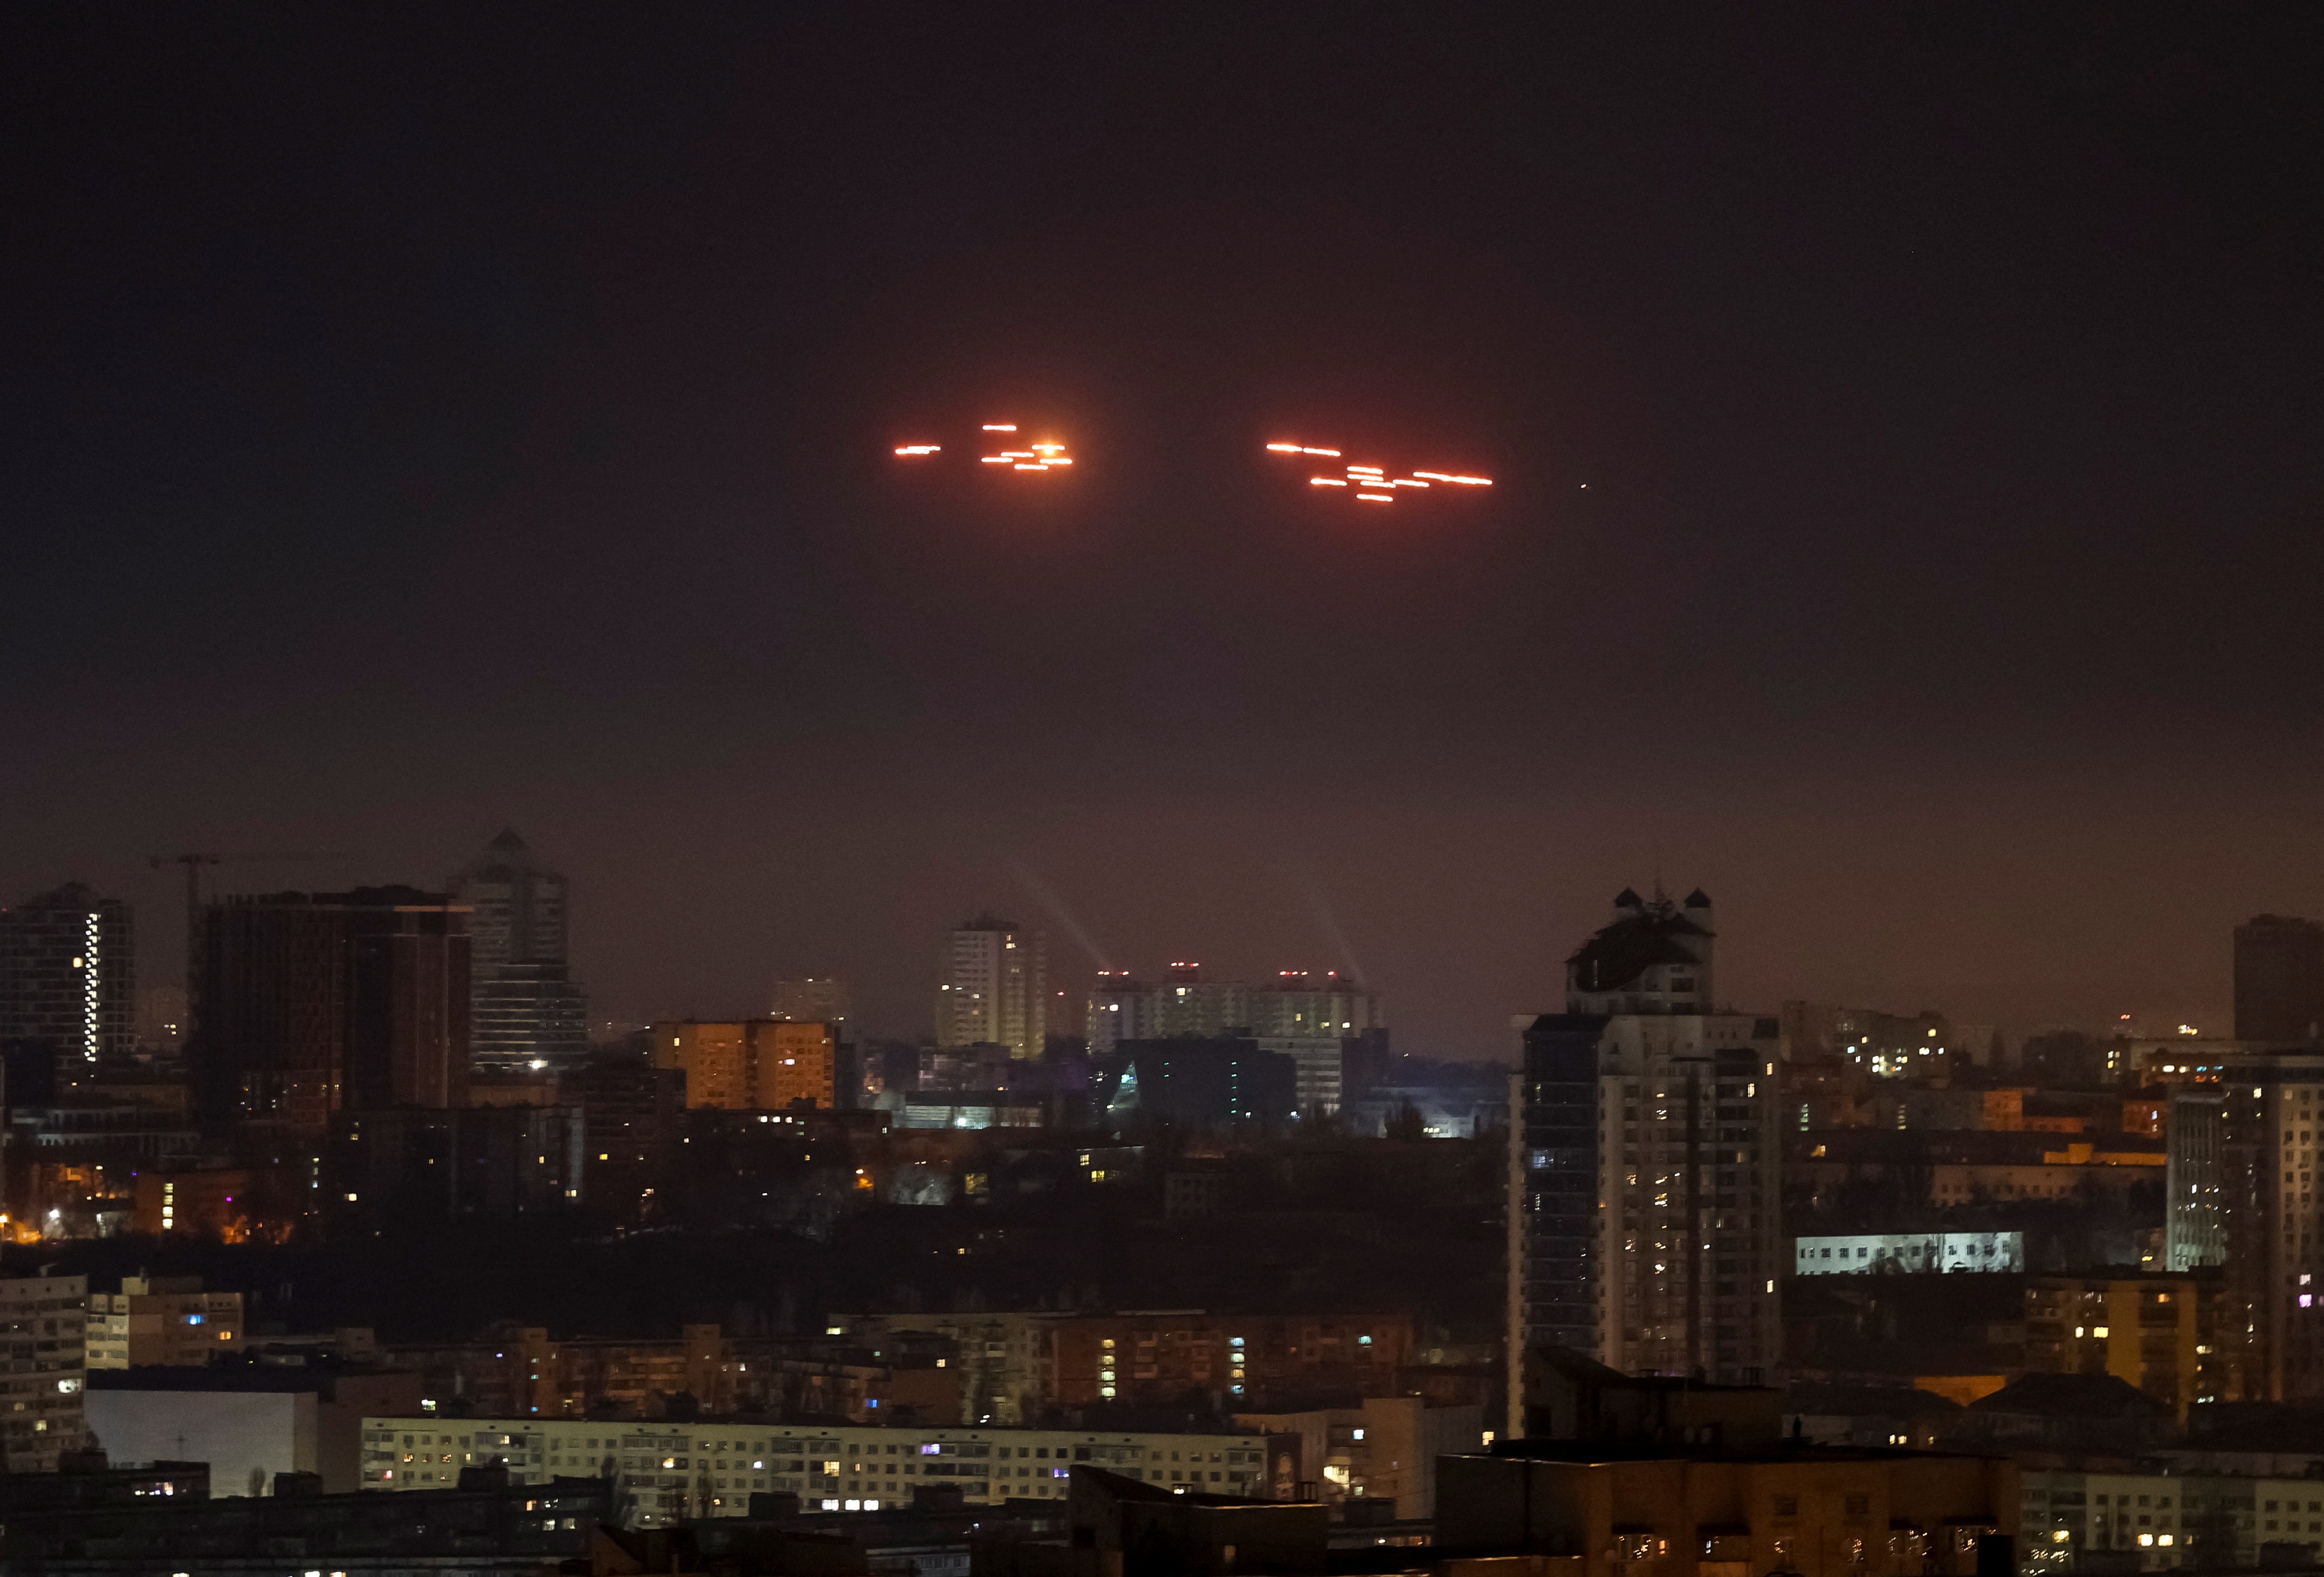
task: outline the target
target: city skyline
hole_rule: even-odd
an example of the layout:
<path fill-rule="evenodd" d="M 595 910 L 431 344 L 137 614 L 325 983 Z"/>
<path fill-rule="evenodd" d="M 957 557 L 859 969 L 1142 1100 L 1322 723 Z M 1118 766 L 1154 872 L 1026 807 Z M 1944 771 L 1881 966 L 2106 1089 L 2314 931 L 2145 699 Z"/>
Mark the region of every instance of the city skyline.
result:
<path fill-rule="evenodd" d="M 1517 1047 L 1506 1028 L 1510 1013 L 1542 1010 L 1563 994 L 1564 956 L 1558 937 L 1585 930 L 1607 901 L 1601 894 L 1554 895 L 1555 913 L 1577 915 L 1566 927 L 1503 939 L 1502 964 L 1520 983 L 1490 1001 L 1459 993 L 1394 954 L 1364 949 L 1386 971 L 1356 972 L 1344 924 L 1313 908 L 1313 878 L 1285 879 L 1285 900 L 1263 935 L 1243 917 L 1185 922 L 1210 935 L 1190 938 L 1175 926 L 1154 946 L 1122 947 L 1102 910 L 1078 902 L 1056 923 L 1042 909 L 1067 900 L 1047 881 L 1030 892 L 1004 872 L 990 887 L 1016 886 L 1019 909 L 1045 938 L 1050 993 L 1067 992 L 1066 1017 L 1078 1025 L 1084 996 L 1110 972 L 1159 984 L 1171 964 L 1193 954 L 1209 980 L 1268 980 L 1292 969 L 1323 976 L 1335 970 L 1388 1003 L 1399 1049 L 1459 1061 L 1514 1062 Z M 2060 991 L 1969 977 L 1951 980 L 1950 991 L 1883 988 L 1877 972 L 1850 974 L 1828 959 L 1788 976 L 1775 977 L 1764 958 L 1784 943 L 1752 930 L 1753 896 L 1720 885 L 1723 930 L 1741 927 L 1742 947 L 1726 950 L 1715 1007 L 1768 1012 L 1782 1001 L 1804 1001 L 1902 1014 L 1934 1012 L 1960 1022 L 1997 1026 L 2012 1042 L 2052 1028 L 2161 1037 L 2190 1025 L 2209 1037 L 2230 1037 L 2234 1020 L 2234 944 L 2221 937 L 2253 920 L 2303 912 L 2289 903 L 2228 912 L 2163 969 L 2144 985 L 2108 994 L 2090 986 Z M 854 930 L 844 925 L 801 936 L 793 950 L 722 972 L 627 970 L 591 927 L 597 905 L 585 898 L 571 941 L 575 976 L 592 982 L 591 1033 L 660 1018 L 747 1019 L 766 1013 L 769 991 L 782 981 L 827 973 L 846 984 L 853 1034 L 908 1040 L 939 1032 L 922 1002 L 935 995 L 939 974 L 923 960 L 964 915 L 991 908 L 972 900 L 938 912 L 906 957 L 861 953 L 851 964 L 829 936 Z M 142 869 L 117 890 L 92 882 L 100 896 L 129 903 L 135 913 L 136 979 L 157 985 L 182 980 L 182 897 L 174 876 Z M 360 872 L 368 862 L 337 857 L 324 864 L 282 864 L 283 882 L 214 878 L 205 899 L 326 889 L 315 875 Z M 1609 862 L 1614 885 L 1638 885 L 1637 870 Z M 1109 937 L 1101 954 L 1080 945 L 1093 923 Z M 1879 923 L 1932 927 L 1932 916 L 1890 916 Z M 1798 918 L 1810 932 L 1821 932 L 1820 907 Z M 2105 936 L 2107 916 L 2088 916 L 2092 938 Z M 598 992 L 594 982 L 607 975 L 632 984 Z M 410 862 L 425 870 L 447 863 L 422 853 Z M 2324 913 L 2324 876 L 2310 912 Z M 1456 960 L 1444 973 L 1467 973 Z"/>
<path fill-rule="evenodd" d="M 43 129 L 26 189 L 19 418 L 0 439 L 17 484 L 0 893 L 82 880 L 152 908 L 135 862 L 156 848 L 346 850 L 327 881 L 435 883 L 482 835 L 514 824 L 576 875 L 576 978 L 627 1012 L 754 1010 L 775 972 L 849 974 L 868 1027 L 918 1022 L 930 932 L 989 905 L 1074 942 L 1019 873 L 1061 895 L 1103 954 L 1201 948 L 1235 973 L 1354 964 L 1425 1046 L 1480 1058 L 1554 974 L 1555 943 L 1643 872 L 1686 869 L 1735 907 L 1731 988 L 2028 1025 L 2130 1012 L 2224 1023 L 2215 936 L 2256 913 L 2324 914 L 2324 835 L 2307 805 L 2324 669 L 2283 645 L 2315 574 L 2317 246 L 2305 23 L 2284 13 L 2123 23 L 2076 8 L 1973 25 L 1960 17 L 1440 17 L 1382 12 L 1322 32 L 1272 15 L 1217 40 L 1193 17 L 1077 18 L 1031 53 L 959 16 L 897 36 L 849 14 L 535 31 L 491 15 L 453 28 L 317 14 L 253 41 L 189 14 L 123 42 L 69 11 L 23 18 L 13 112 Z M 1321 498 L 1263 445 L 1290 440 L 1494 480 L 1423 508 Z M 911 467 L 896 445 L 974 442 L 982 421 L 1069 435 L 1074 466 L 1012 484 Z M 881 108 L 819 62 L 876 60 Z"/>

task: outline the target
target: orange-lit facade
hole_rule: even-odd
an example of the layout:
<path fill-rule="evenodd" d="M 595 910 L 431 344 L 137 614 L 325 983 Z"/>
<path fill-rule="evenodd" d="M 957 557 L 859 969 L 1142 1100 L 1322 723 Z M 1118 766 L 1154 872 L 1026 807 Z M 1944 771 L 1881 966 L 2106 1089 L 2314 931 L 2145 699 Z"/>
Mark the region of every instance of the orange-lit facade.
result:
<path fill-rule="evenodd" d="M 655 1065 L 684 1071 L 687 1107 L 749 1111 L 784 1110 L 801 1101 L 822 1110 L 835 1106 L 835 1039 L 830 1024 L 768 1019 L 729 1021 L 671 1021 L 655 1024 L 651 1030 Z"/>
<path fill-rule="evenodd" d="M 134 1229 L 141 1233 L 192 1235 L 237 1240 L 247 1236 L 251 1222 L 267 1213 L 259 1207 L 257 1174 L 244 1168 L 151 1170 L 139 1173 L 134 1181 Z"/>

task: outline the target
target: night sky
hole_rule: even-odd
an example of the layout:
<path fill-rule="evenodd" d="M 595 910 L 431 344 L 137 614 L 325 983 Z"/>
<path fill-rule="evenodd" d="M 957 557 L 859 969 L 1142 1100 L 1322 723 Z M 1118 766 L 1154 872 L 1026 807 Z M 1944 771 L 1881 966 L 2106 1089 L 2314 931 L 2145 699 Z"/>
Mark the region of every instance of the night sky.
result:
<path fill-rule="evenodd" d="M 148 853 L 320 850 L 344 859 L 224 869 L 232 888 L 435 882 L 508 824 L 569 872 L 596 1017 L 761 1010 L 777 973 L 842 972 L 872 1033 L 926 1031 L 940 930 L 986 905 L 1049 928 L 1062 973 L 1113 967 L 1355 968 L 1386 994 L 1402 1049 L 1500 1056 L 1509 1013 L 1561 1005 L 1560 960 L 1625 883 L 1706 887 L 1720 903 L 1722 995 L 1748 1009 L 1805 996 L 2031 1028 L 2128 1013 L 2225 1030 L 2228 927 L 2258 909 L 2324 914 L 2319 368 L 2324 368 L 2324 57 L 2313 7 L 1667 9 L 1559 22 L 1540 7 L 14 7 L 0 28 L 7 325 L 0 371 L 0 897 L 80 876 L 137 900 L 153 974 L 180 967 L 178 884 Z M 1302 486 L 1259 446 L 1286 437 L 1496 477 L 1491 493 L 1370 512 Z M 1003 419 L 1051 427 L 1074 445 L 1071 477 L 904 470 L 889 449 Z"/>

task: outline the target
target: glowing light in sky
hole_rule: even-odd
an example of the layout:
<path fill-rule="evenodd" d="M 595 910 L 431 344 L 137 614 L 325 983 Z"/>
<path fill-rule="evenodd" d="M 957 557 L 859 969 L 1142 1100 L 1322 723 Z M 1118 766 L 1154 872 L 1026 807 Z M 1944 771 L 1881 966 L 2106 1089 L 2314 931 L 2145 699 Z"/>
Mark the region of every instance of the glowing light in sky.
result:
<path fill-rule="evenodd" d="M 1405 475 L 1391 476 L 1387 466 L 1352 461 L 1344 466 L 1345 477 L 1314 475 L 1308 479 L 1311 487 L 1345 487 L 1352 489 L 1351 496 L 1359 502 L 1393 503 L 1397 489 L 1427 490 L 1434 484 L 1466 486 L 1492 486 L 1491 478 L 1433 471 L 1416 471 Z M 1263 446 L 1270 453 L 1340 456 L 1341 450 L 1277 440 Z"/>
<path fill-rule="evenodd" d="M 1047 438 L 1027 446 L 979 456 L 981 465 L 1008 467 L 1011 473 L 1028 472 L 1039 473 L 1073 465 L 1066 442 L 1053 438 Z M 942 446 L 934 443 L 913 443 L 893 447 L 895 456 L 918 459 L 944 453 Z M 1017 423 L 984 423 L 979 430 L 988 433 L 1014 434 L 1020 430 Z"/>

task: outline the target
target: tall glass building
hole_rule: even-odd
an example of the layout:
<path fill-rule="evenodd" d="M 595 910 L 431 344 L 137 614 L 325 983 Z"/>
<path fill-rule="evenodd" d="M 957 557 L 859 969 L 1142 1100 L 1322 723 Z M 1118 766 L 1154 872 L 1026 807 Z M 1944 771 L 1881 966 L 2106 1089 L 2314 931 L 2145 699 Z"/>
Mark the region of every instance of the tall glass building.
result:
<path fill-rule="evenodd" d="M 505 829 L 452 883 L 454 899 L 472 909 L 471 1039 L 473 1065 L 480 1070 L 508 1070 L 577 1062 L 586 1052 L 586 1002 L 582 988 L 571 979 L 567 955 L 569 911 L 567 879 L 549 868 L 513 829 Z"/>

